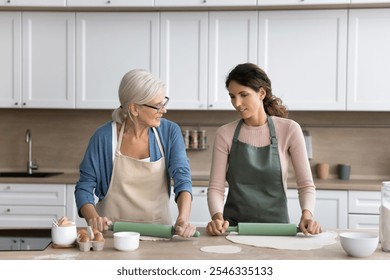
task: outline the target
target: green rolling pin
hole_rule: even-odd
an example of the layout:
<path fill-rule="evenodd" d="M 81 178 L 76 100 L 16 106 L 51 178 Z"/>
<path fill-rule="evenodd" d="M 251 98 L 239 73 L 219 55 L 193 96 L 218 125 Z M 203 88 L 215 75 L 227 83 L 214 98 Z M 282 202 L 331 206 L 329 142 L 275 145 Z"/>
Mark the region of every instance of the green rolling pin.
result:
<path fill-rule="evenodd" d="M 172 238 L 174 234 L 174 228 L 172 225 L 152 224 L 140 223 L 130 222 L 118 221 L 108 226 L 110 231 L 116 232 L 131 231 L 140 233 L 141 236 L 148 236 L 164 238 Z M 199 237 L 200 235 L 199 231 L 196 231 L 193 237 Z"/>
<path fill-rule="evenodd" d="M 240 235 L 248 235 L 271 236 L 294 236 L 300 231 L 295 224 L 283 223 L 238 223 L 238 226 L 229 226 L 228 231 L 232 232 L 236 232 Z"/>

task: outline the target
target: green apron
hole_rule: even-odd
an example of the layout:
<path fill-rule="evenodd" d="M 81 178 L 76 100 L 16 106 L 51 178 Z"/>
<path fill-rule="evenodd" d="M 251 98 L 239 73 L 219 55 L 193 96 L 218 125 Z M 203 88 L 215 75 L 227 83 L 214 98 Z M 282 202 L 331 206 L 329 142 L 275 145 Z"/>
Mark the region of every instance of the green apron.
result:
<path fill-rule="evenodd" d="M 236 128 L 233 139 L 228 161 L 228 168 L 226 178 L 229 185 L 229 190 L 226 202 L 224 208 L 224 219 L 229 221 L 230 225 L 236 225 L 240 222 L 267 223 L 289 223 L 289 218 L 287 204 L 287 200 L 282 181 L 282 173 L 274 124 L 271 117 L 267 115 L 267 120 L 270 132 L 271 142 L 270 146 L 261 147 L 257 147 L 238 141 L 238 135 L 244 120 L 240 121 Z"/>

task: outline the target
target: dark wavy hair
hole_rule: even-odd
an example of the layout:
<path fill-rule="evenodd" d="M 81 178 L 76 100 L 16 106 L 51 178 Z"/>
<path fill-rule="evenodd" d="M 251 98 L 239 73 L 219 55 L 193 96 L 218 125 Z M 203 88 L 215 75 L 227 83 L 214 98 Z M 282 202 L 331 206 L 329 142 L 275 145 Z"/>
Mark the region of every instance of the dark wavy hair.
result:
<path fill-rule="evenodd" d="M 271 81 L 263 70 L 256 65 L 251 63 L 238 64 L 232 71 L 231 71 L 226 79 L 225 85 L 227 89 L 231 81 L 235 81 L 240 84 L 244 86 L 249 87 L 258 93 L 262 87 L 266 91 L 266 95 L 263 101 L 265 111 L 268 115 L 281 117 L 286 118 L 288 117 L 288 112 L 287 108 L 283 104 L 282 100 L 272 94 Z"/>

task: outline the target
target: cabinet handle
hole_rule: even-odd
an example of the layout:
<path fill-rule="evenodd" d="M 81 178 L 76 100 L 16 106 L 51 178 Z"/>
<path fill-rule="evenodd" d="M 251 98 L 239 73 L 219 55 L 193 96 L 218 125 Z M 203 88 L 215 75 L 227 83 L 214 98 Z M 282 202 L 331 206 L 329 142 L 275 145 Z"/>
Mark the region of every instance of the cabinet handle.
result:
<path fill-rule="evenodd" d="M 11 186 L 8 185 L 8 187 L 7 185 L 5 189 L 7 190 L 11 190 Z"/>
<path fill-rule="evenodd" d="M 9 208 L 5 210 L 7 211 L 5 212 L 10 213 L 11 211 L 11 209 Z"/>
<path fill-rule="evenodd" d="M 213 106 L 213 104 L 209 104 L 209 108 L 212 108 Z"/>
<path fill-rule="evenodd" d="M 26 102 L 23 102 L 22 105 L 25 106 L 26 106 Z"/>
<path fill-rule="evenodd" d="M 111 1 L 109 0 L 107 2 L 107 4 L 111 4 Z"/>
<path fill-rule="evenodd" d="M 15 102 L 14 105 L 17 106 L 18 104 L 18 102 Z"/>

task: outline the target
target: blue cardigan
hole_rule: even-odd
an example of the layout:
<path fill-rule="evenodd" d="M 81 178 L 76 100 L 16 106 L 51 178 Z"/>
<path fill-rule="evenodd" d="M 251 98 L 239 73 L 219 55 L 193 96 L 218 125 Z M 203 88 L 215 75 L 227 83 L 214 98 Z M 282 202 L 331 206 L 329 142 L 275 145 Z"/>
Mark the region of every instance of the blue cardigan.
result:
<path fill-rule="evenodd" d="M 95 205 L 94 194 L 101 200 L 104 199 L 109 187 L 113 168 L 112 139 L 112 120 L 97 129 L 90 140 L 83 159 L 80 165 L 80 177 L 75 189 L 75 196 L 77 208 L 79 213 L 81 207 L 87 203 Z M 167 170 L 166 171 L 168 180 L 167 189 L 168 196 L 170 196 L 171 182 L 170 177 L 174 182 L 175 201 L 180 192 L 187 191 L 192 195 L 192 185 L 189 161 L 186 154 L 184 142 L 180 127 L 175 123 L 162 118 L 160 126 L 156 128 L 164 151 Z M 150 160 L 155 161 L 161 158 L 161 154 L 152 128 L 149 128 L 149 140 Z"/>

